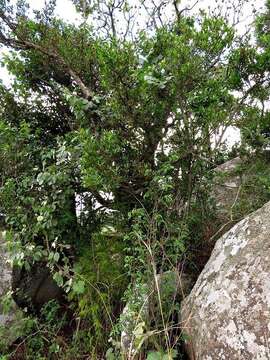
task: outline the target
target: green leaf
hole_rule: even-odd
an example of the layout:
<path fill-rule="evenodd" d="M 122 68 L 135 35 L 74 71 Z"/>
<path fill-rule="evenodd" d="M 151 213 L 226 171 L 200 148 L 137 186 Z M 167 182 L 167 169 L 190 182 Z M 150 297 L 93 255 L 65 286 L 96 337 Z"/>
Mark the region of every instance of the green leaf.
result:
<path fill-rule="evenodd" d="M 79 281 L 74 282 L 72 286 L 72 288 L 73 292 L 79 295 L 84 293 L 85 291 L 85 282 L 83 280 L 79 280 Z"/>
<path fill-rule="evenodd" d="M 147 360 L 162 360 L 163 355 L 161 354 L 163 353 L 157 352 L 150 352 L 147 356 Z"/>
<path fill-rule="evenodd" d="M 113 349 L 111 348 L 109 348 L 106 353 L 105 358 L 106 356 L 106 360 L 116 360 L 116 358 L 113 352 Z"/>
<path fill-rule="evenodd" d="M 64 280 L 62 274 L 60 272 L 56 272 L 55 274 L 54 272 L 53 278 L 60 287 L 63 286 Z"/>
<path fill-rule="evenodd" d="M 147 360 L 172 360 L 176 358 L 177 356 L 177 351 L 173 349 L 174 350 L 171 350 L 169 354 L 164 354 L 166 353 L 158 351 L 152 352 L 150 352 L 147 357 Z"/>
<path fill-rule="evenodd" d="M 54 253 L 54 257 L 53 257 L 55 262 L 58 262 L 60 257 L 60 254 L 57 252 Z"/>

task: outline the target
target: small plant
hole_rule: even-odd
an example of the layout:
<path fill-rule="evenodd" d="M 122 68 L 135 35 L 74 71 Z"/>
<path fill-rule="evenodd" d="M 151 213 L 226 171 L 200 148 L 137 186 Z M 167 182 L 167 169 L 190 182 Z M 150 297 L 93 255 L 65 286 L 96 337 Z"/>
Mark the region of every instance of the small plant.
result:
<path fill-rule="evenodd" d="M 177 352 L 176 350 L 172 350 L 168 352 L 170 353 L 159 352 L 161 351 L 153 352 L 148 353 L 147 358 L 147 360 L 172 360 L 176 358 L 177 356 Z"/>

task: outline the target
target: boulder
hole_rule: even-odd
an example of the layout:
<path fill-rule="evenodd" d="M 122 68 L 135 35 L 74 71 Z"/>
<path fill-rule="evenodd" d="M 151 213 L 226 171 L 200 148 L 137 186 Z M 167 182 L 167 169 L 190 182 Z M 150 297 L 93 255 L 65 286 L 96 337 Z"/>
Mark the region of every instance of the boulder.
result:
<path fill-rule="evenodd" d="M 231 210 L 234 203 L 238 200 L 237 196 L 239 188 L 243 181 L 243 177 L 236 173 L 236 169 L 244 162 L 238 157 L 237 157 L 218 166 L 214 169 L 216 174 L 214 181 L 213 193 L 213 197 L 215 198 L 217 210 L 217 214 L 219 221 L 223 224 L 231 220 Z"/>
<path fill-rule="evenodd" d="M 269 169 L 270 165 L 270 158 L 268 153 L 265 152 L 259 156 L 250 155 L 250 159 L 237 157 L 226 162 L 218 166 L 213 170 L 215 174 L 214 179 L 212 195 L 215 201 L 216 207 L 216 211 L 217 223 L 219 230 L 215 239 L 219 238 L 223 234 L 244 217 L 253 211 L 259 208 L 270 199 L 268 197 L 264 188 L 266 187 L 263 182 L 263 178 L 268 176 L 268 172 L 261 169 Z"/>
<path fill-rule="evenodd" d="M 248 216 L 238 223 L 219 239 L 216 244 L 209 260 L 188 297 L 182 302 L 181 319 L 186 340 L 186 348 L 191 360 L 215 360 L 219 359 L 238 360 L 245 360 L 268 359 L 270 355 L 270 233 L 270 201 L 261 208 Z"/>
<path fill-rule="evenodd" d="M 0 231 L 0 318 L 0 353 L 18 338 L 23 335 L 24 321 L 24 314 L 20 309 L 27 308 L 29 311 L 37 313 L 45 303 L 53 299 L 61 300 L 63 297 L 63 289 L 59 288 L 53 279 L 49 269 L 42 263 L 36 263 L 29 272 L 22 268 L 15 267 L 12 269 L 9 261 L 9 255 L 5 240 L 2 231 Z M 2 305 L 3 299 L 10 295 L 5 303 L 8 302 L 8 312 Z"/>
<path fill-rule="evenodd" d="M 47 267 L 45 263 L 40 262 L 36 262 L 28 271 L 24 268 L 14 267 L 12 273 L 12 283 L 13 297 L 17 305 L 21 308 L 26 308 L 30 312 L 37 313 L 41 310 L 42 306 L 51 300 L 57 300 L 61 302 L 64 296 L 64 290 L 57 285 L 53 278 L 49 268 Z"/>
<path fill-rule="evenodd" d="M 243 159 L 237 157 L 217 166 L 213 170 L 213 180 L 211 196 L 215 205 L 215 215 L 210 218 L 204 223 L 203 234 L 204 241 L 197 244 L 195 243 L 191 245 L 196 248 L 192 252 L 193 260 L 192 260 L 198 270 L 197 275 L 202 271 L 210 256 L 217 239 L 232 227 L 237 221 L 234 217 L 233 214 L 234 207 L 238 205 L 241 200 L 241 188 L 247 177 L 236 170 L 243 164 Z"/>

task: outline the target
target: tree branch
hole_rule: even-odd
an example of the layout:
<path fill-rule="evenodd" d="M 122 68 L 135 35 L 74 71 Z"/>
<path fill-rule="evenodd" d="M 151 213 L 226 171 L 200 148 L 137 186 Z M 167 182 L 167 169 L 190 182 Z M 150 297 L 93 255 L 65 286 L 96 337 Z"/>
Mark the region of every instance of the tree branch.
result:
<path fill-rule="evenodd" d="M 17 25 L 10 22 L 6 15 L 2 12 L 0 12 L 0 17 L 13 33 L 17 38 L 18 40 L 6 37 L 1 31 L 0 34 L 0 42 L 5 45 L 9 47 L 13 47 L 17 49 L 26 50 L 34 49 L 43 54 L 53 59 L 67 71 L 70 76 L 74 81 L 80 89 L 82 93 L 84 98 L 89 99 L 93 98 L 94 94 L 84 83 L 80 77 L 56 50 L 47 49 L 39 45 L 29 41 L 21 36 L 17 30 Z"/>

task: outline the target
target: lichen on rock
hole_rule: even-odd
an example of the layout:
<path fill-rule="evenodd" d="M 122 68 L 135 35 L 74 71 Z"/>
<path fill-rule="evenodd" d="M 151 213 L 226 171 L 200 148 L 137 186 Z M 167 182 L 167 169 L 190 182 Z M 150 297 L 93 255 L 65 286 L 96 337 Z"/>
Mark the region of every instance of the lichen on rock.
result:
<path fill-rule="evenodd" d="M 182 306 L 181 317 L 184 331 L 188 337 L 187 350 L 191 359 L 209 360 L 224 359 L 236 360 L 267 359 L 270 355 L 270 276 L 270 201 L 260 209 L 248 216 L 237 224 L 217 241 L 211 257 L 197 281 L 189 296 L 185 299 Z"/>

